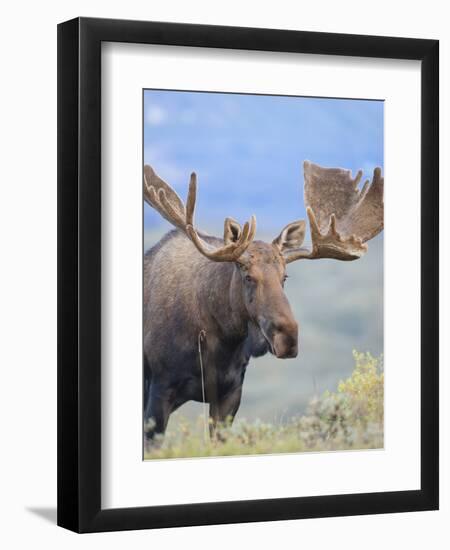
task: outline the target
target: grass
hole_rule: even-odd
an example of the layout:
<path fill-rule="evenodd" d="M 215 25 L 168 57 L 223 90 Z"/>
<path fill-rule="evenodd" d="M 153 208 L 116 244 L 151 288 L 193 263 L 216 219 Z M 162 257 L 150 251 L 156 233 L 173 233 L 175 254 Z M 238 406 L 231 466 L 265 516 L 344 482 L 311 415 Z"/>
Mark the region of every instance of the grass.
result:
<path fill-rule="evenodd" d="M 288 422 L 277 425 L 262 422 L 258 420 L 251 422 L 244 420 L 235 421 L 233 425 L 225 424 L 218 429 L 216 436 L 212 441 L 204 437 L 204 420 L 200 416 L 195 423 L 181 420 L 176 430 L 157 441 L 154 448 L 146 453 L 145 458 L 151 459 L 269 454 L 382 448 L 384 431 L 384 377 L 382 357 L 376 359 L 369 353 L 360 353 L 353 351 L 354 368 L 347 380 L 342 380 L 334 392 L 327 391 L 322 395 L 311 399 L 305 415 L 291 418 Z"/>

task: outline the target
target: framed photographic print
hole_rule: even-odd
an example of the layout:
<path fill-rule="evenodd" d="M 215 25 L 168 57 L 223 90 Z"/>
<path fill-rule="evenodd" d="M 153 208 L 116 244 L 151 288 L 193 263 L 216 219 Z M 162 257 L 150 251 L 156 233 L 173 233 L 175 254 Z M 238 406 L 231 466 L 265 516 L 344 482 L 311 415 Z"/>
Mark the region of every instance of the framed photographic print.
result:
<path fill-rule="evenodd" d="M 78 18 L 58 26 L 58 525 L 79 532 L 86 532 L 426 510 L 438 508 L 438 41 L 427 40 L 149 22 Z"/>

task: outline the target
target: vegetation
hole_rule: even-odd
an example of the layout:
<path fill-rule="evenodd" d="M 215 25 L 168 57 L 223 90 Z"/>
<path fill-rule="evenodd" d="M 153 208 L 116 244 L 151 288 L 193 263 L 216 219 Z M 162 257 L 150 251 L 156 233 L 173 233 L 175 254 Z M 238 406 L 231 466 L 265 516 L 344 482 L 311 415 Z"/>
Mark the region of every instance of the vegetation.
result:
<path fill-rule="evenodd" d="M 382 357 L 376 359 L 369 353 L 359 353 L 354 350 L 353 355 L 355 363 L 354 369 L 349 378 L 340 382 L 335 392 L 326 392 L 321 396 L 312 399 L 304 416 L 291 418 L 288 422 L 276 425 L 255 421 L 236 420 L 232 426 L 228 425 L 220 426 L 213 441 L 204 437 L 204 420 L 201 416 L 195 425 L 186 421 L 181 423 L 176 432 L 168 433 L 162 441 L 157 441 L 153 449 L 145 454 L 148 459 L 265 454 L 311 452 L 379 448 L 383 447 L 384 406 L 384 377 Z"/>

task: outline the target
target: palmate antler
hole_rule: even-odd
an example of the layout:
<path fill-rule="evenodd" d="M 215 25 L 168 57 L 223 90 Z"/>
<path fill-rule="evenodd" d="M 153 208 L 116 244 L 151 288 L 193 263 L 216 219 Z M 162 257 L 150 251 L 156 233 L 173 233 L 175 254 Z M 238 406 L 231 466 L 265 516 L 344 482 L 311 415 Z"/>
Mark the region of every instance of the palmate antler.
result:
<path fill-rule="evenodd" d="M 250 222 L 246 222 L 240 233 L 240 226 L 230 218 L 226 218 L 224 226 L 224 246 L 218 248 L 210 245 L 200 236 L 194 226 L 194 213 L 196 200 L 197 182 L 196 173 L 191 174 L 189 189 L 186 206 L 174 190 L 156 174 L 149 165 L 144 165 L 144 200 L 162 215 L 169 222 L 186 233 L 201 254 L 214 261 L 220 262 L 237 261 L 247 249 L 256 234 L 256 218 L 252 216 Z"/>
<path fill-rule="evenodd" d="M 371 186 L 367 180 L 361 190 L 357 189 L 362 176 L 362 171 L 358 172 L 355 178 L 351 178 L 351 171 L 338 168 L 326 168 L 304 161 L 304 197 L 311 229 L 312 250 L 300 248 L 285 252 L 285 258 L 287 263 L 302 259 L 312 259 L 329 258 L 347 261 L 358 259 L 369 249 L 365 243 L 383 230 L 383 195 L 384 179 L 381 175 L 381 168 L 375 168 Z"/>

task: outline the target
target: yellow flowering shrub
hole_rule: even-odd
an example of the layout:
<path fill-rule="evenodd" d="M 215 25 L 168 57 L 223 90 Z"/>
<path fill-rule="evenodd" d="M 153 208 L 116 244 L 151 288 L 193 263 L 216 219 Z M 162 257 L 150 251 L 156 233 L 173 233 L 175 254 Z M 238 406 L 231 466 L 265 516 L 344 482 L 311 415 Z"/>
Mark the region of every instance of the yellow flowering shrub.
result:
<path fill-rule="evenodd" d="M 351 401 L 354 409 L 364 416 L 367 422 L 383 422 L 384 416 L 384 382 L 383 357 L 375 358 L 369 353 L 360 353 L 354 350 L 353 355 L 355 362 L 355 367 L 350 377 L 346 381 L 341 381 L 338 385 L 338 393 L 347 395 Z"/>

